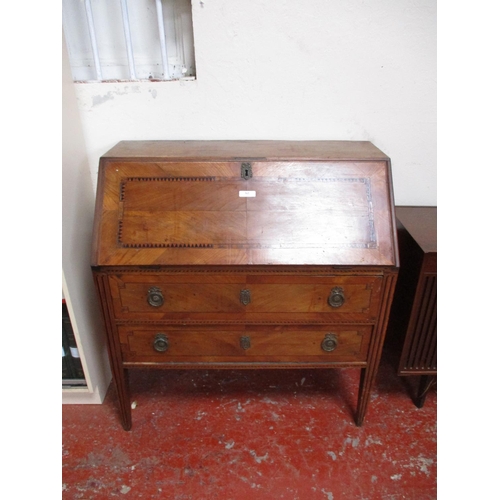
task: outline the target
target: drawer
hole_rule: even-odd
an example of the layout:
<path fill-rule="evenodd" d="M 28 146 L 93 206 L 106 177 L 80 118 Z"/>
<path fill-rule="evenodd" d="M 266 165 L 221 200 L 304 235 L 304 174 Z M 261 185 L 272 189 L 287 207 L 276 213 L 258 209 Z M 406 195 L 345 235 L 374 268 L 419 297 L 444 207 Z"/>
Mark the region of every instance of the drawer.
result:
<path fill-rule="evenodd" d="M 306 326 L 271 326 L 240 327 L 231 325 L 214 327 L 210 326 L 198 326 L 178 328 L 168 326 L 136 326 L 126 325 L 118 328 L 124 362 L 137 363 L 176 363 L 235 362 L 345 362 L 366 361 L 369 342 L 372 330 L 371 326 L 352 325 L 339 327 L 334 325 Z"/>
<path fill-rule="evenodd" d="M 109 279 L 115 317 L 119 319 L 169 321 L 216 321 L 233 320 L 282 322 L 297 319 L 321 320 L 326 314 L 331 316 L 332 320 L 352 321 L 373 321 L 377 315 L 382 278 L 377 276 L 325 276 L 208 274 L 186 274 L 175 275 L 111 275 Z"/>

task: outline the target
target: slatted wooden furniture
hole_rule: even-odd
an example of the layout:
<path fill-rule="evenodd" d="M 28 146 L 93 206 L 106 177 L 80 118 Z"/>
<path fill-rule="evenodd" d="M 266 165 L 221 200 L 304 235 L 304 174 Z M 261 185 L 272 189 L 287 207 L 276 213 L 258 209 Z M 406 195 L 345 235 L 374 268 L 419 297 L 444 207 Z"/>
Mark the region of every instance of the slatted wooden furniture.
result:
<path fill-rule="evenodd" d="M 437 374 L 437 207 L 396 206 L 398 240 L 401 265 L 390 319 L 388 340 L 398 355 L 398 374 L 402 376 L 416 375 L 421 377 L 415 401 L 417 407 L 422 407 L 429 389 L 436 380 Z"/>
<path fill-rule="evenodd" d="M 129 369 L 150 368 L 190 369 L 229 368 L 329 368 L 356 367 L 361 369 L 356 424 L 363 422 L 380 356 L 398 269 L 394 213 L 389 158 L 369 142 L 217 141 L 122 141 L 100 159 L 95 218 L 92 268 L 106 324 L 110 359 L 119 398 L 123 428 L 132 428 L 127 374 Z"/>

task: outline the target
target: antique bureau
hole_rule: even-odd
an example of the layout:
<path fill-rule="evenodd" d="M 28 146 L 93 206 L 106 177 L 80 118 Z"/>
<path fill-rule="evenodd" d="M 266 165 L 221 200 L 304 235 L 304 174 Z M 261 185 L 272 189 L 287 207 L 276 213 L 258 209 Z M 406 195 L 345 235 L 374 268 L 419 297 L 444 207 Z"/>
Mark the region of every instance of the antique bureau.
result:
<path fill-rule="evenodd" d="M 106 325 L 109 354 L 124 429 L 129 430 L 132 424 L 127 370 L 143 368 L 192 369 L 253 368 L 327 368 L 358 367 L 361 371 L 356 424 L 363 422 L 380 357 L 398 270 L 394 209 L 389 158 L 369 142 L 331 141 L 121 141 L 100 159 L 94 228 L 92 267 Z"/>

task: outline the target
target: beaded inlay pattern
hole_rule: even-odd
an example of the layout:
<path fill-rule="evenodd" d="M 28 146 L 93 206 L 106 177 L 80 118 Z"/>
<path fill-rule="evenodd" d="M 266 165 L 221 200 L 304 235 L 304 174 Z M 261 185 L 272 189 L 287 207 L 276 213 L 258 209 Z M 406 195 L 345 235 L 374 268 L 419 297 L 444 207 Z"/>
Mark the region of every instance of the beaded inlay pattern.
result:
<path fill-rule="evenodd" d="M 372 198 L 371 185 L 370 179 L 365 177 L 355 178 L 334 178 L 317 178 L 313 179 L 303 178 L 288 178 L 286 182 L 338 182 L 359 183 L 364 184 L 366 189 L 367 215 L 367 222 L 369 236 L 368 241 L 361 243 L 335 243 L 331 246 L 338 248 L 377 248 Z M 221 243 L 215 244 L 203 242 L 191 243 L 193 242 L 175 243 L 128 243 L 123 241 L 123 221 L 120 217 L 118 229 L 118 244 L 124 248 L 188 248 L 193 249 L 222 248 L 247 248 L 251 249 L 268 248 L 283 248 L 283 245 L 273 245 L 253 244 L 249 242 L 245 244 L 237 243 L 227 244 Z M 196 176 L 194 177 L 129 177 L 123 180 L 120 185 L 119 199 L 122 203 L 125 199 L 125 190 L 127 182 L 208 182 L 223 181 L 228 179 L 212 176 Z"/>

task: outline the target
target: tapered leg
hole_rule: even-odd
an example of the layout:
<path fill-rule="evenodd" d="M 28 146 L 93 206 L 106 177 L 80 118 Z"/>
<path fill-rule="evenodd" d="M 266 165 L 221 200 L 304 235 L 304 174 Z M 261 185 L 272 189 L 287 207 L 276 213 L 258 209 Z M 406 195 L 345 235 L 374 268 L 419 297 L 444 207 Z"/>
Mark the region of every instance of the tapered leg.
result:
<path fill-rule="evenodd" d="M 132 421 L 129 386 L 128 370 L 121 368 L 115 371 L 118 373 L 113 373 L 114 381 L 116 386 L 118 398 L 121 421 L 123 428 L 127 431 L 131 429 L 132 425 Z"/>
<path fill-rule="evenodd" d="M 415 404 L 418 408 L 422 408 L 424 405 L 426 397 L 429 391 L 435 380 L 435 377 L 431 375 L 421 375 L 417 395 L 415 402 Z"/>
<path fill-rule="evenodd" d="M 358 402 L 356 418 L 356 425 L 361 426 L 364 420 L 370 397 L 371 392 L 376 376 L 381 357 L 383 344 L 385 336 L 394 290 L 397 278 L 397 273 L 387 275 L 384 284 L 382 302 L 383 306 L 379 315 L 377 328 L 373 333 L 373 341 L 368 356 L 366 368 L 361 369 L 360 383 L 358 394 Z"/>
<path fill-rule="evenodd" d="M 370 393 L 376 371 L 372 369 L 369 373 L 366 368 L 361 369 L 360 383 L 358 393 L 358 402 L 355 422 L 358 427 L 362 426 L 365 416 L 370 397 Z"/>

